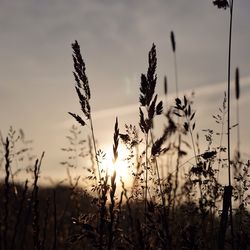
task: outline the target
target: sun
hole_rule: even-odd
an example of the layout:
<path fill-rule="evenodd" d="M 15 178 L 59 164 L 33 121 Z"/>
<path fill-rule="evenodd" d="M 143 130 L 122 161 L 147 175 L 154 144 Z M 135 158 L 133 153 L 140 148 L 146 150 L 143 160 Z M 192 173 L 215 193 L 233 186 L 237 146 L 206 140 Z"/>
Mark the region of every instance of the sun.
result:
<path fill-rule="evenodd" d="M 115 170 L 116 172 L 116 181 L 117 183 L 120 182 L 120 178 L 127 186 L 131 183 L 131 170 L 128 165 L 128 161 L 125 159 L 127 158 L 129 153 L 127 149 L 122 145 L 120 145 L 118 149 L 118 158 L 114 164 L 113 159 L 113 152 L 111 147 L 110 149 L 110 147 L 105 150 L 106 155 L 105 159 L 102 164 L 103 167 L 102 167 L 104 171 L 107 171 L 108 175 L 108 176 L 112 176 Z"/>

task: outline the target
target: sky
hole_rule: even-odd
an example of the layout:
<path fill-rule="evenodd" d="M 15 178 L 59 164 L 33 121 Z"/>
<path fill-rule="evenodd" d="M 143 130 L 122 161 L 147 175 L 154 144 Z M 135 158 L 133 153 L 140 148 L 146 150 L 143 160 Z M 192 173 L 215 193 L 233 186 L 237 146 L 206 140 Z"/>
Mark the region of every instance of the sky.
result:
<path fill-rule="evenodd" d="M 147 71 L 147 54 L 153 43 L 156 44 L 158 63 L 157 71 L 158 79 L 156 92 L 163 96 L 163 77 L 167 74 L 169 86 L 170 100 L 174 95 L 174 67 L 170 41 L 170 32 L 174 30 L 176 38 L 179 86 L 181 93 L 196 93 L 195 105 L 199 111 L 196 118 L 200 121 L 198 130 L 214 123 L 211 115 L 217 111 L 223 100 L 223 94 L 226 89 L 229 11 L 216 9 L 211 0 L 93 0 L 11 0 L 0 0 L 0 130 L 5 137 L 11 124 L 15 129 L 23 128 L 28 138 L 34 139 L 34 146 L 37 156 L 45 150 L 44 173 L 53 176 L 63 171 L 59 163 L 64 156 L 60 149 L 67 144 L 66 137 L 71 126 L 76 123 L 66 112 L 81 113 L 74 87 L 71 43 L 78 39 L 86 66 L 92 95 L 91 102 L 95 129 L 100 146 L 112 144 L 112 136 L 115 117 L 119 117 L 121 131 L 125 122 L 138 125 L 138 107 L 140 74 Z M 232 72 L 239 66 L 242 80 L 242 93 L 240 101 L 241 113 L 241 129 L 242 143 L 245 153 L 250 148 L 248 128 L 250 121 L 248 110 L 250 89 L 250 50 L 248 49 L 250 40 L 250 0 L 237 0 L 235 4 L 233 26 L 232 59 Z M 90 132 L 86 128 L 85 135 Z"/>

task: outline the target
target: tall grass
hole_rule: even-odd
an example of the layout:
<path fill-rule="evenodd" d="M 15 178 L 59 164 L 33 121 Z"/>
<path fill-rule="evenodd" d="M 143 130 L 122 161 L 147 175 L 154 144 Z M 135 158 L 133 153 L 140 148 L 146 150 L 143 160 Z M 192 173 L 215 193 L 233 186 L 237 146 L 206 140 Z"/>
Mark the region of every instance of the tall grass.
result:
<path fill-rule="evenodd" d="M 69 112 L 82 127 L 72 127 L 69 139 L 70 146 L 62 148 L 67 155 L 67 160 L 61 162 L 61 167 L 67 170 L 69 184 L 58 183 L 52 188 L 44 188 L 40 186 L 40 170 L 44 154 L 33 163 L 32 171 L 33 175 L 32 186 L 28 188 L 28 181 L 23 184 L 17 182 L 18 174 L 11 179 L 11 174 L 15 152 L 11 150 L 9 138 L 3 141 L 3 158 L 0 162 L 4 169 L 4 178 L 0 186 L 0 191 L 3 198 L 0 202 L 0 250 L 19 249 L 109 249 L 238 249 L 249 249 L 250 218 L 248 210 L 250 162 L 242 157 L 232 160 L 230 153 L 230 133 L 234 133 L 230 126 L 230 73 L 233 1 L 217 0 L 213 3 L 220 8 L 230 8 L 230 23 L 228 73 L 228 96 L 224 98 L 221 113 L 213 117 L 221 126 L 219 147 L 214 145 L 212 129 L 206 129 L 205 142 L 208 148 L 203 152 L 195 135 L 197 117 L 191 101 L 187 96 L 180 97 L 177 76 L 176 43 L 174 33 L 169 34 L 174 55 L 176 99 L 174 105 L 165 107 L 156 93 L 157 79 L 157 56 L 155 43 L 148 52 L 148 65 L 147 72 L 141 75 L 140 88 L 139 129 L 131 124 L 125 124 L 124 130 L 116 118 L 113 137 L 113 158 L 114 170 L 105 167 L 101 159 L 105 154 L 97 150 L 95 132 L 91 116 L 90 89 L 84 61 L 77 40 L 72 44 L 75 82 L 75 88 L 82 112 L 82 116 Z M 131 188 L 123 179 L 118 179 L 120 156 L 118 152 L 121 142 L 128 149 L 127 166 L 133 184 Z M 226 161 L 228 169 L 228 185 L 223 188 L 217 177 L 222 161 Z M 161 135 L 156 139 L 155 130 L 156 116 L 163 116 L 163 108 L 166 108 L 165 127 Z M 223 138 L 226 113 L 228 117 L 227 130 L 227 158 L 223 159 Z M 90 128 L 90 137 L 86 140 L 79 139 L 79 131 L 88 124 Z M 231 181 L 231 168 L 232 164 L 240 166 L 240 170 L 234 174 L 235 182 Z M 236 70 L 236 100 L 238 104 L 239 94 L 239 72 Z M 70 169 L 81 167 L 81 174 L 73 179 Z M 239 207 L 235 206 L 232 214 L 232 197 L 239 202 Z M 167 79 L 164 78 L 164 94 L 167 95 Z M 185 160 L 189 155 L 186 148 L 193 150 L 193 156 Z M 185 177 L 181 181 L 180 170 L 185 171 Z M 159 170 L 167 167 L 168 171 L 160 174 Z M 177 137 L 177 145 L 172 140 Z M 237 154 L 241 153 L 238 145 Z M 237 112 L 239 115 L 239 107 L 237 103 Z M 238 125 L 238 142 L 240 129 Z M 228 234 L 230 224 L 231 235 Z M 226 110 L 226 98 L 228 101 Z"/>
<path fill-rule="evenodd" d="M 97 167 L 97 171 L 99 179 L 100 182 L 101 180 L 101 174 L 97 153 L 96 141 L 95 137 L 93 124 L 91 111 L 90 100 L 91 96 L 88 79 L 86 74 L 85 72 L 86 68 L 81 54 L 80 47 L 77 41 L 74 41 L 76 42 L 72 44 L 74 66 L 75 72 L 73 72 L 75 79 L 75 88 L 78 96 L 81 109 L 86 119 L 89 120 L 90 127 L 91 131 L 92 140 L 94 148 Z M 73 116 L 80 125 L 85 126 L 86 122 L 78 115 L 74 113 L 69 112 L 70 115 Z"/>
<path fill-rule="evenodd" d="M 4 249 L 7 249 L 8 247 L 8 242 L 7 238 L 9 223 L 8 225 L 9 209 L 9 202 L 10 186 L 9 182 L 10 172 L 10 165 L 9 152 L 10 154 L 9 147 L 9 140 L 7 136 L 5 146 L 5 174 L 6 172 L 5 180 L 4 199 L 4 210 L 3 225 L 4 229 L 3 238 L 3 243 Z"/>
<path fill-rule="evenodd" d="M 228 197 L 230 193 L 232 197 L 232 192 L 227 191 L 232 189 L 231 180 L 231 135 L 230 137 L 231 130 L 230 132 L 231 126 L 231 119 L 230 114 L 231 108 L 230 110 L 231 104 L 231 87 L 230 83 L 231 79 L 231 58 L 232 36 L 233 18 L 234 0 L 216 0 L 212 2 L 215 4 L 213 5 L 217 5 L 218 8 L 222 8 L 226 9 L 229 8 L 230 17 L 229 26 L 228 50 L 228 55 L 227 76 L 227 101 L 228 107 L 227 112 L 228 110 L 227 119 L 227 138 L 228 142 L 227 147 L 228 172 L 228 187 L 225 187 L 224 193 L 224 197 Z M 230 206 L 225 205 L 224 204 L 223 209 L 227 209 L 227 211 L 222 211 L 227 214 L 229 208 L 230 214 L 231 234 L 232 238 L 233 250 L 234 248 L 234 227 L 233 223 L 232 206 L 232 198 L 230 198 Z M 222 221 L 224 217 L 222 216 Z M 222 200 L 225 201 L 226 203 L 226 200 Z"/>

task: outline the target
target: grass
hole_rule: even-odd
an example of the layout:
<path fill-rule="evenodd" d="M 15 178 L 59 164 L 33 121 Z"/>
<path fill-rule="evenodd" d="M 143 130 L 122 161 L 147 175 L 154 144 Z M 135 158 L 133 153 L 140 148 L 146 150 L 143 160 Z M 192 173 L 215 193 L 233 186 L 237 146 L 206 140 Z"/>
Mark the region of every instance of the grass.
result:
<path fill-rule="evenodd" d="M 250 216 L 248 208 L 250 183 L 249 181 L 250 161 L 242 158 L 240 152 L 240 126 L 237 127 L 237 140 L 236 157 L 231 159 L 230 149 L 231 147 L 230 134 L 234 132 L 230 125 L 230 77 L 233 1 L 217 0 L 213 3 L 220 8 L 230 9 L 230 22 L 228 72 L 228 91 L 223 100 L 223 104 L 219 114 L 213 116 L 215 121 L 220 127 L 218 146 L 214 139 L 216 132 L 209 128 L 205 132 L 206 150 L 201 152 L 200 141 L 196 127 L 197 122 L 192 98 L 180 96 L 179 92 L 176 53 L 176 43 L 174 32 L 169 35 L 174 55 L 176 98 L 173 105 L 164 105 L 156 93 L 157 77 L 157 51 L 154 43 L 148 53 L 148 67 L 145 73 L 141 75 L 139 100 L 140 106 L 138 114 L 139 127 L 127 123 L 123 129 L 116 118 L 113 139 L 113 158 L 114 170 L 111 172 L 104 168 L 102 161 L 106 153 L 98 150 L 92 118 L 90 87 L 86 72 L 86 66 L 82 56 L 79 43 L 75 41 L 72 45 L 73 55 L 75 87 L 82 114 L 69 113 L 81 127 L 73 126 L 67 138 L 69 146 L 62 148 L 67 160 L 61 160 L 61 167 L 68 170 L 68 184 L 58 183 L 52 188 L 39 186 L 39 181 L 43 155 L 35 161 L 31 151 L 30 142 L 24 139 L 24 132 L 17 133 L 11 128 L 6 139 L 1 138 L 2 154 L 0 161 L 3 176 L 0 188 L 1 199 L 0 204 L 0 249 L 137 249 L 250 249 Z M 128 153 L 126 161 L 132 185 L 128 186 L 124 180 L 118 178 L 119 147 L 125 146 Z M 157 116 L 163 117 L 165 126 L 160 136 L 156 139 L 155 126 Z M 240 87 L 239 70 L 236 69 L 236 89 L 237 115 L 239 124 L 239 111 Z M 224 186 L 220 182 L 224 164 L 227 165 L 228 185 Z M 23 183 L 18 182 L 20 169 L 25 169 L 31 176 Z M 78 176 L 72 176 L 72 171 L 82 167 L 82 162 L 86 162 L 85 167 Z M 167 79 L 165 76 L 163 86 L 165 97 L 167 99 Z M 84 140 L 82 130 L 87 131 L 88 126 L 90 135 Z M 227 146 L 223 145 L 225 130 L 228 138 Z M 236 169 L 231 172 L 231 165 Z M 190 159 L 190 151 L 194 152 Z"/>

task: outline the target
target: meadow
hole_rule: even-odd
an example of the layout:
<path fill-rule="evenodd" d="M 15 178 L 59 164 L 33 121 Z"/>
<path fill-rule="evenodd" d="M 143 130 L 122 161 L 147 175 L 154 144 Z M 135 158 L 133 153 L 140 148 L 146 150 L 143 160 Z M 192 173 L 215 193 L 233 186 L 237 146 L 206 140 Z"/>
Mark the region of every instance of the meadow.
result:
<path fill-rule="evenodd" d="M 223 8 L 230 13 L 227 87 L 225 85 L 225 94 L 217 114 L 213 115 L 214 122 L 218 125 L 219 131 L 208 129 L 202 132 L 206 135 L 202 138 L 196 128 L 196 111 L 194 107 L 194 98 L 192 94 L 183 96 L 179 94 L 177 51 L 175 35 L 173 30 L 170 35 L 175 71 L 175 91 L 176 97 L 174 103 L 168 103 L 168 84 L 167 77 L 161 80 L 157 79 L 157 48 L 153 43 L 148 53 L 148 68 L 141 74 L 138 117 L 139 124 L 119 124 L 119 113 L 114 123 L 112 154 L 102 151 L 95 134 L 95 127 L 91 105 L 91 85 L 88 78 L 85 62 L 78 41 L 72 43 L 75 89 L 81 112 L 72 111 L 67 114 L 77 123 L 70 128 L 66 139 L 69 146 L 61 148 L 65 156 L 60 163 L 62 169 L 67 171 L 67 179 L 49 186 L 40 185 L 40 175 L 43 170 L 44 152 L 38 157 L 32 154 L 32 141 L 27 140 L 23 130 L 15 131 L 11 126 L 7 136 L 1 136 L 0 161 L 1 180 L 0 189 L 1 196 L 0 205 L 0 250 L 19 249 L 172 249 L 250 249 L 249 179 L 250 175 L 250 160 L 243 157 L 240 146 L 240 70 L 235 68 L 235 99 L 231 98 L 231 48 L 233 12 L 233 1 L 217 0 L 213 2 L 218 8 Z M 236 103 L 237 124 L 233 124 L 230 118 L 232 101 Z M 156 85 L 162 85 L 165 96 L 161 99 L 156 92 Z M 236 141 L 231 140 L 231 134 L 235 135 Z M 158 123 L 163 121 L 161 132 Z"/>

